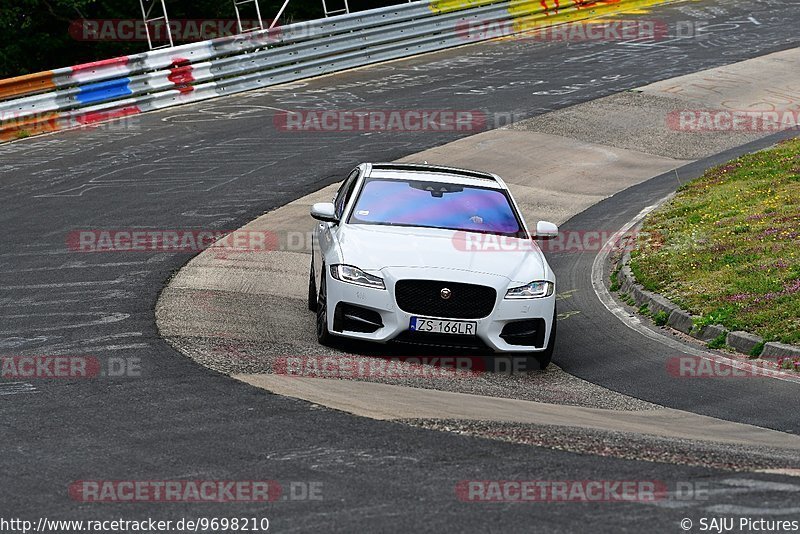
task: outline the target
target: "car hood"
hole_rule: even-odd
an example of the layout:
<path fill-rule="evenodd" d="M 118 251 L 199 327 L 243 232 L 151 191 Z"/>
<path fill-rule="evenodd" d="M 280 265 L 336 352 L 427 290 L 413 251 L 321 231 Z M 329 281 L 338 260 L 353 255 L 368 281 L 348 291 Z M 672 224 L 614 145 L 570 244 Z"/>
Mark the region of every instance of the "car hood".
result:
<path fill-rule="evenodd" d="M 374 225 L 347 225 L 340 230 L 339 244 L 344 262 L 365 270 L 376 271 L 393 267 L 450 269 L 503 276 L 510 281 L 525 283 L 535 280 L 551 279 L 551 273 L 542 253 L 531 239 L 524 239 L 469 232 L 437 229 L 383 226 Z"/>

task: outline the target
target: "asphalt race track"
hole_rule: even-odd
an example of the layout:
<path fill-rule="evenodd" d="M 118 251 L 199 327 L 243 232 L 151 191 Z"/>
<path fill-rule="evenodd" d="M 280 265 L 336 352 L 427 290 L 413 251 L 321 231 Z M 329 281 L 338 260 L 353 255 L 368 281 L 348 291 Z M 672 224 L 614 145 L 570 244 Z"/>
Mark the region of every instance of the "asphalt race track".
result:
<path fill-rule="evenodd" d="M 669 484 L 701 481 L 716 489 L 709 501 L 691 504 L 710 513 L 748 513 L 737 504 L 792 510 L 800 484 L 773 475 L 743 474 L 584 455 L 475 438 L 364 419 L 264 392 L 201 367 L 175 352 L 156 332 L 153 309 L 162 285 L 191 256 L 150 252 L 84 254 L 68 250 L 67 235 L 78 229 L 235 229 L 257 216 L 340 179 L 359 161 L 391 160 L 474 133 L 394 132 L 368 135 L 278 131 L 272 117 L 280 109 L 480 109 L 501 124 L 660 80 L 797 46 L 800 41 L 797 1 L 719 1 L 668 4 L 645 15 L 669 21 L 700 20 L 719 25 L 699 38 L 679 38 L 653 43 L 544 43 L 522 40 L 486 43 L 142 116 L 129 122 L 0 145 L 3 238 L 0 253 L 0 353 L 8 355 L 82 355 L 140 361 L 141 377 L 40 380 L 0 387 L 2 441 L 0 502 L 13 516 L 69 519 L 267 516 L 274 531 L 468 531 L 472 530 L 574 532 L 591 528 L 599 532 L 677 531 L 686 508 L 633 503 L 475 504 L 458 502 L 454 489 L 458 481 L 476 479 L 659 479 Z M 791 410 L 777 409 L 796 398 L 788 384 L 751 382 L 737 398 L 721 384 L 702 390 L 656 380 L 651 369 L 662 366 L 668 350 L 629 331 L 586 291 L 569 304 L 582 312 L 563 323 L 555 362 L 570 373 L 621 392 L 664 405 L 795 433 L 798 421 Z M 287 486 L 321 482 L 323 500 L 287 500 L 271 504 L 215 503 L 80 503 L 67 494 L 72 481 L 91 480 L 276 480 Z M 675 187 L 674 178 L 660 177 L 607 200 L 569 221 L 567 229 L 619 227 Z M 552 259 L 562 285 L 586 288 L 590 257 Z"/>

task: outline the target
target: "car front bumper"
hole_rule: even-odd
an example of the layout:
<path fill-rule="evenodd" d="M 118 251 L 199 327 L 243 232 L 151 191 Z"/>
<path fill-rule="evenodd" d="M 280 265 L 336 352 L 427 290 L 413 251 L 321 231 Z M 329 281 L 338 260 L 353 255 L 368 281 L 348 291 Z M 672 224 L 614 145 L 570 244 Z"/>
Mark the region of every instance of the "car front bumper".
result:
<path fill-rule="evenodd" d="M 407 268 L 382 273 L 387 289 L 368 288 L 336 280 L 326 271 L 328 324 L 332 334 L 344 337 L 382 343 L 398 339 L 426 344 L 463 346 L 465 336 L 442 334 L 431 335 L 410 332 L 411 317 L 416 317 L 474 322 L 477 327 L 475 338 L 492 351 L 503 353 L 523 353 L 545 351 L 552 327 L 555 305 L 555 294 L 545 298 L 529 299 L 503 299 L 510 282 L 504 277 L 487 274 L 476 280 L 474 273 L 444 269 L 435 271 Z M 476 319 L 466 319 L 424 315 L 406 312 L 398 307 L 394 293 L 395 283 L 402 279 L 422 279 L 475 284 L 490 286 L 496 288 L 497 296 L 493 310 L 488 316 Z M 508 330 L 518 326 L 525 328 L 536 325 L 537 333 L 535 344 L 522 344 L 508 335 Z M 381 324 L 372 331 L 356 331 L 347 327 L 354 324 L 356 329 L 369 322 Z M 356 323 L 342 320 L 343 313 L 353 318 L 353 314 L 370 320 L 356 319 Z M 506 327 L 512 323 L 523 322 L 522 324 Z"/>

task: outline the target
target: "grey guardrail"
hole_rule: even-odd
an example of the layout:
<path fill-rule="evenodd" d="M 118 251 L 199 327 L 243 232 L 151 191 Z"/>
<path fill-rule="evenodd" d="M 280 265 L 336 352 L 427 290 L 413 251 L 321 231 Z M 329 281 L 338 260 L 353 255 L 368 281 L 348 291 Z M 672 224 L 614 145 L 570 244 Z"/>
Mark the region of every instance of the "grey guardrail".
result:
<path fill-rule="evenodd" d="M 496 37 L 500 27 L 502 33 L 512 33 L 675 0 L 623 0 L 619 2 L 580 0 L 561 0 L 559 7 L 536 0 L 519 1 L 463 0 L 426 0 L 295 24 L 274 29 L 221 38 L 33 74 L 0 81 L 0 141 L 42 132 L 58 130 L 240 92 L 388 60 L 444 49 Z"/>

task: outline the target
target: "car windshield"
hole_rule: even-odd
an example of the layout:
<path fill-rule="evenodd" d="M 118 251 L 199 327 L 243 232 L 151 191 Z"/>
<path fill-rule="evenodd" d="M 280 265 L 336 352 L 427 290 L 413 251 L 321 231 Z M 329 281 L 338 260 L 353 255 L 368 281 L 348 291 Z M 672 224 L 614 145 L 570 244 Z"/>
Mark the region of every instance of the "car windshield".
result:
<path fill-rule="evenodd" d="M 437 182 L 378 179 L 368 179 L 362 189 L 348 221 L 352 224 L 390 225 L 446 229 L 519 236 L 524 231 L 505 191 L 494 189 Z"/>

